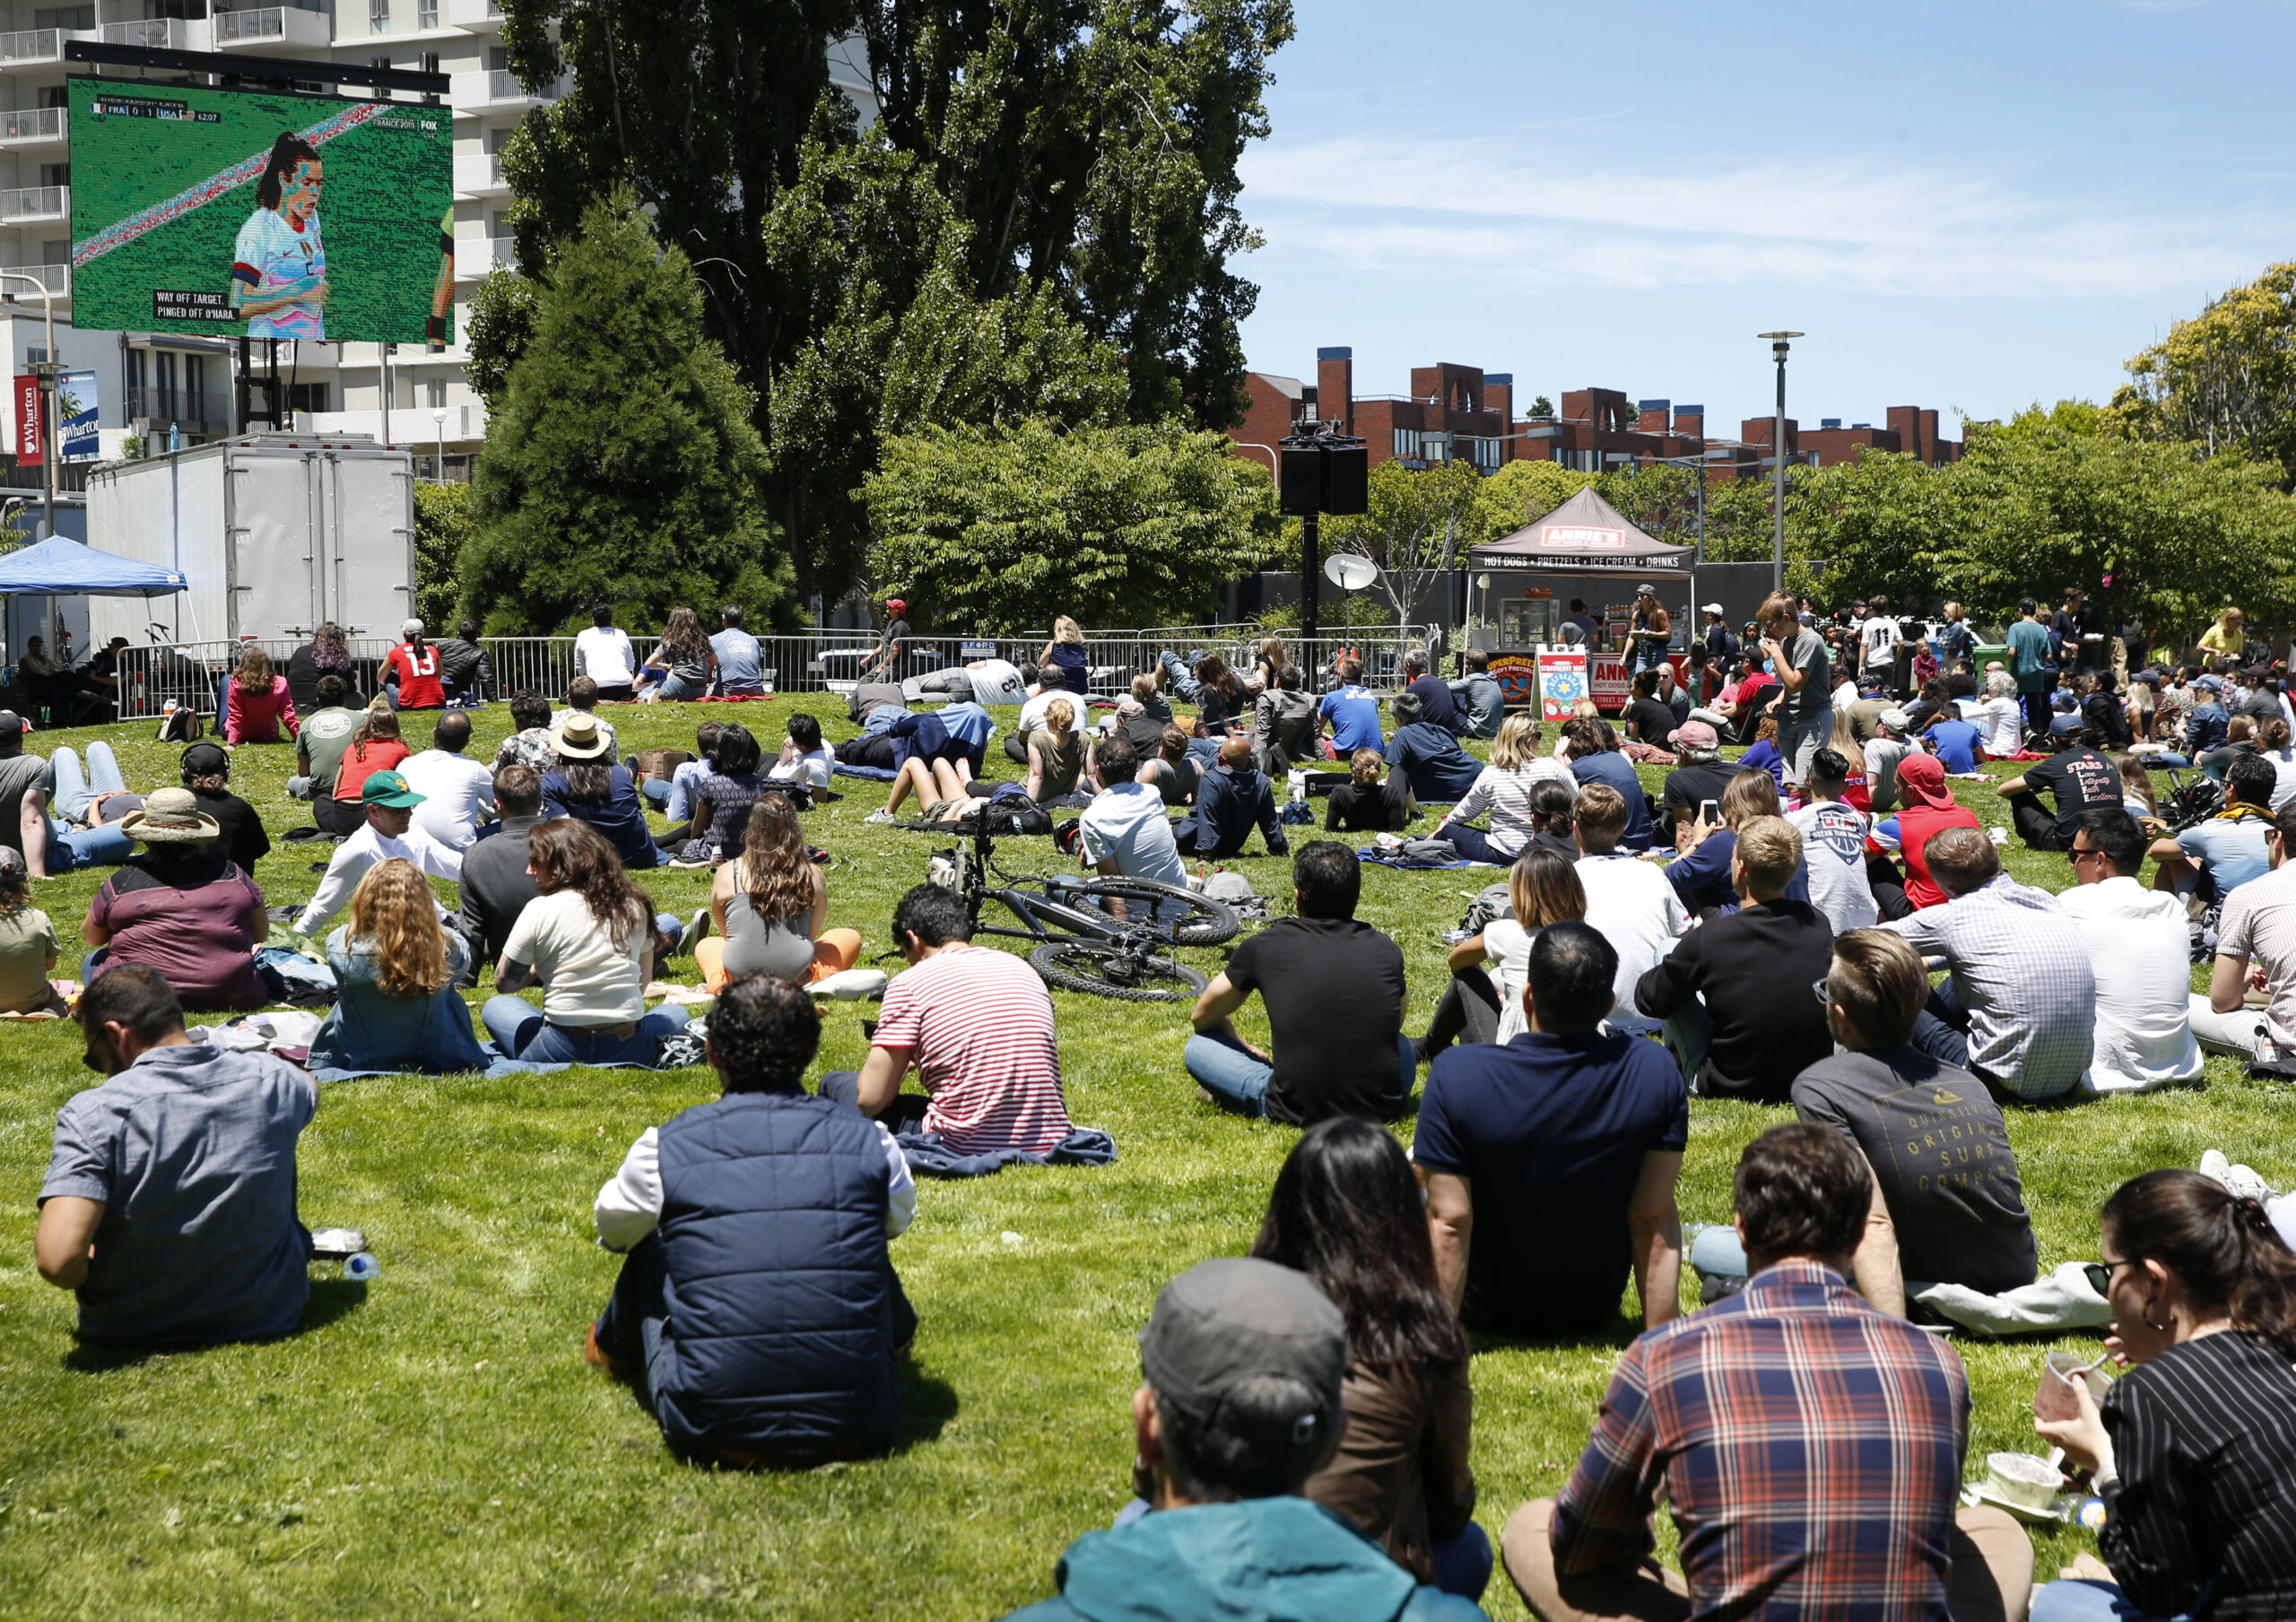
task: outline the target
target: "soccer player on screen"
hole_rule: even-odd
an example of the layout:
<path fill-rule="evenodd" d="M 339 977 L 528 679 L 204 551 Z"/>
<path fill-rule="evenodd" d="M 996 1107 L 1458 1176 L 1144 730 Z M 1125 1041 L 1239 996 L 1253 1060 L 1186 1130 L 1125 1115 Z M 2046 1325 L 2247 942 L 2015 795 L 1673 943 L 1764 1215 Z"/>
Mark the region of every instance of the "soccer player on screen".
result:
<path fill-rule="evenodd" d="M 238 233 L 231 277 L 232 307 L 248 319 L 248 337 L 323 341 L 325 301 L 329 295 L 318 209 L 323 168 L 317 148 L 292 133 L 283 133 L 275 141 L 257 186 L 258 206 Z"/>

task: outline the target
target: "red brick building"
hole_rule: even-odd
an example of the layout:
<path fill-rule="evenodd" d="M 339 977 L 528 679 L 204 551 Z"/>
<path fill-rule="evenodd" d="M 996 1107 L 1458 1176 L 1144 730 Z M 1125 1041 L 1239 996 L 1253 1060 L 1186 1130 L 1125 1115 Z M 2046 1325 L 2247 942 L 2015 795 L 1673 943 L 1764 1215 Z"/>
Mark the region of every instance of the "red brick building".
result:
<path fill-rule="evenodd" d="M 1451 362 L 1412 369 L 1409 395 L 1357 395 L 1353 388 L 1352 348 L 1319 348 L 1314 381 L 1257 371 L 1247 375 L 1248 408 L 1242 421 L 1230 430 L 1243 454 L 1256 457 L 1305 423 L 1328 421 L 1365 440 L 1371 466 L 1394 459 L 1415 469 L 1465 459 L 1488 474 L 1514 460 L 1544 460 L 1589 473 L 1667 462 L 1703 465 L 1710 480 L 1762 475 L 1770 455 L 1774 421 L 1768 416 L 1743 420 L 1737 440 L 1708 437 L 1703 406 L 1657 399 L 1629 401 L 1622 391 L 1591 387 L 1564 392 L 1558 414 L 1527 420 L 1514 418 L 1513 376 Z M 1854 460 L 1868 447 L 1911 455 L 1930 466 L 1960 459 L 1962 443 L 1941 438 L 1935 409 L 1890 407 L 1883 428 L 1826 419 L 1816 431 L 1803 432 L 1794 418 L 1785 420 L 1786 454 L 1790 460 L 1824 466 Z"/>

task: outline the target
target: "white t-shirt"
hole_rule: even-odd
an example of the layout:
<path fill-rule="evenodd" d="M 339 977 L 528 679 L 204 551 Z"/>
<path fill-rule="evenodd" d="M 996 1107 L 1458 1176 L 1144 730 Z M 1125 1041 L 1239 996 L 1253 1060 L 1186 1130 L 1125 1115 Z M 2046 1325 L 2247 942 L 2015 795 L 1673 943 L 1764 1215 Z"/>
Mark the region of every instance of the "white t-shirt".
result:
<path fill-rule="evenodd" d="M 1079 837 L 1083 855 L 1092 865 L 1113 858 L 1119 875 L 1145 879 L 1184 888 L 1187 885 L 1187 869 L 1180 858 L 1161 794 L 1157 789 L 1134 782 L 1118 784 L 1094 796 L 1079 819 Z"/>
<path fill-rule="evenodd" d="M 483 812 L 491 812 L 494 806 L 492 778 L 485 767 L 464 755 L 433 748 L 406 759 L 398 768 L 413 791 L 425 796 L 424 802 L 413 810 L 413 824 L 439 843 L 457 851 L 466 850 L 474 840 Z"/>
<path fill-rule="evenodd" d="M 253 299 L 275 297 L 285 287 L 326 276 L 320 219 L 315 211 L 299 229 L 290 224 L 281 210 L 257 207 L 242 226 L 235 239 L 235 275 L 242 265 L 256 277 L 252 286 L 245 286 L 243 297 Z M 248 337 L 317 341 L 325 340 L 323 304 L 316 298 L 306 296 L 248 320 Z"/>
<path fill-rule="evenodd" d="M 991 658 L 966 667 L 972 685 L 975 701 L 984 707 L 1006 707 L 1023 704 L 1028 690 L 1016 665 L 1002 659 Z"/>
<path fill-rule="evenodd" d="M 1998 759 L 2014 756 L 2022 748 L 2022 707 L 2016 697 L 2005 696 L 1987 699 L 1978 704 L 1967 718 L 1985 729 L 1984 748 L 1987 755 Z"/>
<path fill-rule="evenodd" d="M 1027 699 L 1015 724 L 1013 736 L 1022 736 L 1043 725 L 1045 710 L 1055 698 L 1075 698 L 1064 689 L 1053 689 L 1039 692 Z"/>
<path fill-rule="evenodd" d="M 620 951 L 590 912 L 587 900 L 578 891 L 563 889 L 529 900 L 514 924 L 502 950 L 505 958 L 531 967 L 545 984 L 544 1013 L 552 1024 L 573 1028 L 618 1025 L 643 1017 L 644 958 L 653 944 L 650 920 L 635 924 Z"/>
<path fill-rule="evenodd" d="M 2057 896 L 2061 908 L 2074 920 L 2089 955 L 2096 986 L 2095 1023 L 2086 1089 L 2097 1092 L 2141 1090 L 2199 1076 L 2204 1058 L 2190 1028 L 2188 1013 L 2191 971 L 2187 912 L 2180 896 L 2148 889 L 2133 877 L 2116 877 L 2095 884 L 2074 886 Z"/>
<path fill-rule="evenodd" d="M 1641 976 L 1666 955 L 1689 927 L 1689 915 L 1660 869 L 1626 854 L 1612 855 L 1582 855 L 1574 865 L 1587 898 L 1586 923 L 1605 937 L 1619 956 L 1614 980 L 1614 1016 L 1631 1016 L 1643 1026 L 1651 1023 L 1651 1017 L 1640 1014 L 1633 992 Z"/>
<path fill-rule="evenodd" d="M 833 750 L 825 745 L 801 756 L 787 765 L 777 764 L 769 774 L 770 780 L 788 782 L 801 781 L 816 789 L 828 789 L 836 759 Z"/>
<path fill-rule="evenodd" d="M 1897 620 L 1885 615 L 1873 615 L 1862 622 L 1859 633 L 1863 668 L 1869 672 L 1888 668 L 1893 664 L 1894 650 L 1901 639 Z"/>
<path fill-rule="evenodd" d="M 2275 751 L 2265 751 L 2261 757 L 2273 764 L 2276 776 L 2275 785 L 2269 802 L 2269 809 L 2275 815 L 2292 799 L 2296 799 L 2296 748 Z"/>
<path fill-rule="evenodd" d="M 1487 924 L 1483 932 L 1492 981 L 1500 999 L 1500 1014 L 1496 1040 L 1503 1045 L 1527 1029 L 1522 1002 L 1527 977 L 1527 958 L 1535 934 L 1515 919 L 1499 919 Z"/>
<path fill-rule="evenodd" d="M 575 639 L 577 673 L 587 675 L 601 687 L 630 686 L 633 683 L 636 665 L 632 646 L 627 634 L 619 628 L 593 626 L 579 631 Z"/>
<path fill-rule="evenodd" d="M 2296 1045 L 2296 863 L 2287 863 L 2237 888 L 2223 901 L 2219 927 L 2218 953 L 2243 957 L 2265 969 L 2270 998 L 2266 1017 L 2273 1037 L 2283 1048 Z"/>
<path fill-rule="evenodd" d="M 1870 927 L 1878 921 L 1878 910 L 1866 874 L 1864 846 L 1868 824 L 1866 815 L 1842 802 L 1811 802 L 1785 818 L 1802 836 L 1812 906 L 1830 921 L 1837 935 L 1848 930 Z"/>

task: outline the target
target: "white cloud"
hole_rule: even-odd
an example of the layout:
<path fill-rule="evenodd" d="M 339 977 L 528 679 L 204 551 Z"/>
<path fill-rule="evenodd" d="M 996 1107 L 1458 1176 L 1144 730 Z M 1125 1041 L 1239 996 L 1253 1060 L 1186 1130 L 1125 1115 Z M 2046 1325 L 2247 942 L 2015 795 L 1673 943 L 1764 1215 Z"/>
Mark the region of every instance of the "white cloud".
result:
<path fill-rule="evenodd" d="M 2177 217 L 2140 212 L 2121 200 L 2041 197 L 1987 178 L 1904 163 L 1862 160 L 1718 165 L 1544 150 L 1532 160 L 1493 141 L 1451 139 L 1412 143 L 1349 138 L 1254 152 L 1247 160 L 1245 209 L 1278 252 L 1304 252 L 1355 270 L 1424 275 L 1468 271 L 1513 285 L 1592 285 L 1630 289 L 1777 283 L 1890 295 L 2074 297 L 2188 291 L 2252 273 L 2274 254 L 2279 234 L 2266 213 Z"/>

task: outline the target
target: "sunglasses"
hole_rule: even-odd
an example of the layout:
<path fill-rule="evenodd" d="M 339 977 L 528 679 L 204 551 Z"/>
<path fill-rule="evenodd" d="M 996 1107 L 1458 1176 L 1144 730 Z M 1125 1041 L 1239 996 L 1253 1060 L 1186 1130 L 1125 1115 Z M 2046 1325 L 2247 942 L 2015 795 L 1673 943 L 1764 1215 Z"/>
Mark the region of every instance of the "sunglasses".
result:
<path fill-rule="evenodd" d="M 2083 1264 L 2083 1271 L 2087 1281 L 2094 1292 L 2100 1297 L 2107 1296 L 2113 1271 L 2117 1268 L 2131 1264 L 2129 1259 L 2113 1262 L 2092 1262 Z"/>
<path fill-rule="evenodd" d="M 2085 858 L 2094 858 L 2103 854 L 2099 848 L 2092 846 L 2086 847 L 2075 846 L 2068 851 L 2069 860 L 2076 863 Z"/>

